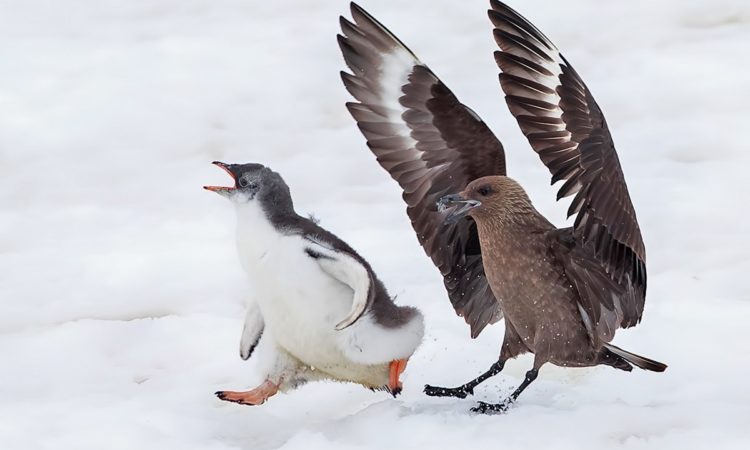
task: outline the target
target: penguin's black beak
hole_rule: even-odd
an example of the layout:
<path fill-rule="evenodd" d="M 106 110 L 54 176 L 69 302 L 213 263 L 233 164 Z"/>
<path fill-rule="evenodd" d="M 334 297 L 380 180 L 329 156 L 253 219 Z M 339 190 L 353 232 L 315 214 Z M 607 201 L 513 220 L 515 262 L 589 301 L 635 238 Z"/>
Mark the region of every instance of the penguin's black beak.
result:
<path fill-rule="evenodd" d="M 451 194 L 442 197 L 437 203 L 438 212 L 439 211 L 443 212 L 449 208 L 454 207 L 445 218 L 446 223 L 452 224 L 456 222 L 467 215 L 470 210 L 482 204 L 479 201 L 465 198 L 460 194 Z"/>
<path fill-rule="evenodd" d="M 231 169 L 231 165 L 219 161 L 215 161 L 211 163 L 221 168 L 229 174 L 235 182 L 235 186 L 228 187 L 222 186 L 204 186 L 204 189 L 217 193 L 225 197 L 229 197 L 233 191 L 237 190 L 236 183 L 236 176 Z"/>

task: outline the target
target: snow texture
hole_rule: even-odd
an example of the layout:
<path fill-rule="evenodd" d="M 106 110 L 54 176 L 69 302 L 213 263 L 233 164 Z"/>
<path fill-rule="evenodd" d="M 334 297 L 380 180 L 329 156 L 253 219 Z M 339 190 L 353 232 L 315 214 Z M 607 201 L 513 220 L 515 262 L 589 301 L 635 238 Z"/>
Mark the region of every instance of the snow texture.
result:
<path fill-rule="evenodd" d="M 343 103 L 350 100 L 337 75 L 344 65 L 335 41 L 338 14 L 349 14 L 347 1 L 255 0 L 5 1 L 0 2 L 0 435 L 2 449 L 442 449 L 446 448 L 559 449 L 746 449 L 750 441 L 750 391 L 746 382 L 750 361 L 750 318 L 747 147 L 750 2 L 743 0 L 596 1 L 580 0 L 511 1 L 553 40 L 586 81 L 608 117 L 648 249 L 649 289 L 644 320 L 637 328 L 618 332 L 615 344 L 670 364 L 665 374 L 615 371 L 609 368 L 563 369 L 548 365 L 508 415 L 486 417 L 467 413 L 475 400 L 498 401 L 519 384 L 532 359 L 522 356 L 466 400 L 428 398 L 421 393 L 424 383 L 456 385 L 486 369 L 498 354 L 503 325 L 497 323 L 472 342 L 468 327 L 452 311 L 437 272 L 419 246 L 405 214 L 398 187 L 375 162 Z M 260 382 L 254 358 L 243 362 L 237 353 L 249 288 L 235 252 L 233 207 L 201 185 L 226 183 L 227 175 L 208 163 L 216 159 L 231 162 L 261 162 L 280 172 L 290 184 L 299 213 L 313 213 L 367 258 L 399 303 L 416 305 L 425 313 L 428 335 L 404 373 L 405 391 L 396 399 L 347 384 L 317 383 L 277 396 L 259 408 L 217 401 L 214 390 L 248 388 Z M 548 173 L 526 142 L 502 100 L 485 0 L 362 0 L 362 5 L 388 26 L 468 104 L 481 115 L 506 145 L 509 173 L 526 187 L 538 208 L 560 226 L 568 203 L 555 204 Z"/>

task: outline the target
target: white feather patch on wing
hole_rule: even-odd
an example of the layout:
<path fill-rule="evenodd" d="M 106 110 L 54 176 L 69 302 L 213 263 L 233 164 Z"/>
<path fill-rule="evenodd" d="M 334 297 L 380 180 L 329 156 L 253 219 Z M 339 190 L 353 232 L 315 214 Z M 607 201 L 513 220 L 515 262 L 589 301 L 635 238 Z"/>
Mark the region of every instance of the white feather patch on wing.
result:
<path fill-rule="evenodd" d="M 388 112 L 387 119 L 392 125 L 393 129 L 398 131 L 399 135 L 408 143 L 408 148 L 416 150 L 417 141 L 412 138 L 410 129 L 401 116 L 408 110 L 398 101 L 403 94 L 402 89 L 409 81 L 408 77 L 412 73 L 414 66 L 420 64 L 404 49 L 396 47 L 391 53 L 383 55 L 383 63 L 381 69 L 381 75 L 378 79 L 379 96 L 382 106 L 386 107 Z"/>
<path fill-rule="evenodd" d="M 372 289 L 372 282 L 369 271 L 362 263 L 349 255 L 335 250 L 311 240 L 309 250 L 317 254 L 316 261 L 324 272 L 349 287 L 354 291 L 351 310 L 347 316 L 334 327 L 339 331 L 353 325 L 364 313 L 369 303 Z"/>
<path fill-rule="evenodd" d="M 351 52 L 344 49 L 344 58 L 352 73 L 344 75 L 344 83 L 354 98 L 360 102 L 354 109 L 368 110 L 370 114 L 366 122 L 388 124 L 390 128 L 389 135 L 401 137 L 400 151 L 412 152 L 412 161 L 421 161 L 426 168 L 426 165 L 421 159 L 422 151 L 417 148 L 417 140 L 412 137 L 412 130 L 402 116 L 408 109 L 401 104 L 400 99 L 404 95 L 403 88 L 410 83 L 409 77 L 413 74 L 415 66 L 426 66 L 388 30 L 361 8 L 353 6 L 353 23 L 346 21 L 342 29 L 344 36 L 343 45 L 351 47 Z M 378 48 L 378 45 L 389 45 L 388 49 Z M 360 67 L 360 58 L 367 62 Z"/>
<path fill-rule="evenodd" d="M 247 360 L 252 354 L 258 344 L 264 329 L 264 321 L 260 309 L 256 303 L 252 302 L 248 307 L 243 328 L 240 345 L 240 355 L 243 360 Z"/>

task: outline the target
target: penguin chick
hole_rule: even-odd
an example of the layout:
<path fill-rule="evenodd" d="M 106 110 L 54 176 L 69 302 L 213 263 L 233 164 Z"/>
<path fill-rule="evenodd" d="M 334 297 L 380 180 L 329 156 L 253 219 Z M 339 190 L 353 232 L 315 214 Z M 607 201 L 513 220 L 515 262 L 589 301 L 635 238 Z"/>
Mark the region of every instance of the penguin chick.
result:
<path fill-rule="evenodd" d="M 222 391 L 215 393 L 221 400 L 257 406 L 279 391 L 289 391 L 308 381 L 325 379 L 358 383 L 370 389 L 386 390 L 395 396 L 401 391 L 400 375 L 423 338 L 424 326 L 422 313 L 412 307 L 395 305 L 368 263 L 347 244 L 312 220 L 295 213 L 289 188 L 279 174 L 260 164 L 228 164 L 213 162 L 235 179 L 232 187 L 204 186 L 209 190 L 228 198 L 235 207 L 237 215 L 237 243 L 241 263 L 252 283 L 255 294 L 247 313 L 240 346 L 240 357 L 248 359 L 262 340 L 265 381 L 258 387 L 245 392 Z"/>

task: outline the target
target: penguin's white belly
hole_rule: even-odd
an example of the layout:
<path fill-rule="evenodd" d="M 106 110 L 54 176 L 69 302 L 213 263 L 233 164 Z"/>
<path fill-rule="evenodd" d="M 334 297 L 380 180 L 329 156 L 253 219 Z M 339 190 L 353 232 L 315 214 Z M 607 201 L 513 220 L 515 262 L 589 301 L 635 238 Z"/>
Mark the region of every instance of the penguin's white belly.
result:
<path fill-rule="evenodd" d="M 256 298 L 265 322 L 265 333 L 271 334 L 278 345 L 303 363 L 329 374 L 334 378 L 362 382 L 373 385 L 382 385 L 387 379 L 387 368 L 357 363 L 346 357 L 340 348 L 342 336 L 347 330 L 338 331 L 334 328 L 351 310 L 354 290 L 324 272 L 316 261 L 305 252 L 308 242 L 299 236 L 285 236 L 279 235 L 256 252 L 248 251 L 251 246 L 240 244 L 242 262 L 254 285 Z"/>

